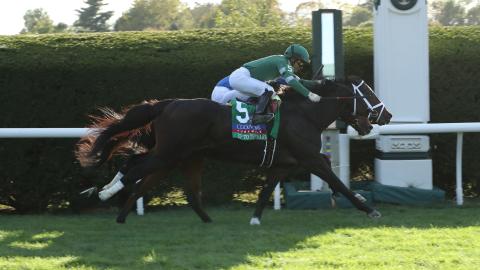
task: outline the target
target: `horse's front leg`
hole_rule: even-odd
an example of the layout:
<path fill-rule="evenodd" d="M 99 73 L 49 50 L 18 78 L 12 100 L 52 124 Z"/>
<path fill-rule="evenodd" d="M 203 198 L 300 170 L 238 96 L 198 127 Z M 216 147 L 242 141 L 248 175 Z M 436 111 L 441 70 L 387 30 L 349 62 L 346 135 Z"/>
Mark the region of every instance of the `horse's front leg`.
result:
<path fill-rule="evenodd" d="M 353 192 L 349 189 L 345 185 L 335 174 L 332 170 L 328 163 L 325 159 L 320 153 L 315 153 L 317 154 L 312 154 L 310 158 L 306 158 L 302 160 L 302 165 L 309 169 L 312 173 L 326 181 L 333 190 L 342 194 L 358 209 L 367 213 L 370 218 L 377 218 L 381 217 L 380 212 L 366 205 L 363 196 L 360 195 Z"/>
<path fill-rule="evenodd" d="M 332 204 L 335 208 L 336 202 L 336 198 L 338 194 L 338 191 L 333 187 L 329 186 L 332 191 L 331 200 L 332 200 Z M 327 164 L 327 166 L 331 169 L 332 167 L 330 158 L 324 154 L 320 154 Z M 368 200 L 360 194 L 358 193 L 354 193 L 355 197 L 364 203 Z"/>
<path fill-rule="evenodd" d="M 288 174 L 287 170 L 281 169 L 270 169 L 267 173 L 267 180 L 262 189 L 257 200 L 256 205 L 255 211 L 250 221 L 250 225 L 259 225 L 262 223 L 260 222 L 262 215 L 263 211 L 274 189 L 279 182 L 283 181 Z"/>

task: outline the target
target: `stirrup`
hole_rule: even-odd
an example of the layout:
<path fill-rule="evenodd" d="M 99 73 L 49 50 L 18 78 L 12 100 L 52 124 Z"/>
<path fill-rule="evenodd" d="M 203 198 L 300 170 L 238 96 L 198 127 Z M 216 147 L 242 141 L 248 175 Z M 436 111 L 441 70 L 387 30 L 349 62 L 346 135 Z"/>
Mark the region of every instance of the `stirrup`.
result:
<path fill-rule="evenodd" d="M 268 113 L 264 114 L 255 114 L 252 118 L 252 124 L 254 125 L 263 123 L 267 123 L 273 119 L 275 115 L 272 113 Z"/>
<path fill-rule="evenodd" d="M 274 93 L 273 91 L 269 91 L 265 90 L 265 92 L 260 96 L 259 96 L 255 111 L 256 114 L 263 114 L 266 110 L 271 98 Z"/>

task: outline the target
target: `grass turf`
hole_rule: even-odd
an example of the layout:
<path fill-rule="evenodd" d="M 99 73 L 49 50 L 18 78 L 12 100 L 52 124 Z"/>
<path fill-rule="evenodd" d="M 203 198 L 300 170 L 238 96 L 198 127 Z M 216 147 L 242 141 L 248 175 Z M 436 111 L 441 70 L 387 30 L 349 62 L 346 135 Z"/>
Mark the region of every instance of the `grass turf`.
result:
<path fill-rule="evenodd" d="M 260 226 L 247 225 L 254 208 L 235 206 L 206 209 L 214 220 L 213 224 L 203 224 L 190 209 L 185 207 L 151 210 L 144 216 L 130 215 L 125 226 L 114 223 L 115 211 L 75 215 L 0 215 L 0 269 L 212 269 L 415 269 L 480 269 L 480 206 L 478 202 L 459 208 L 449 206 L 431 207 L 377 206 L 385 217 L 375 221 L 369 219 L 361 212 L 349 209 L 308 211 L 267 210 Z"/>

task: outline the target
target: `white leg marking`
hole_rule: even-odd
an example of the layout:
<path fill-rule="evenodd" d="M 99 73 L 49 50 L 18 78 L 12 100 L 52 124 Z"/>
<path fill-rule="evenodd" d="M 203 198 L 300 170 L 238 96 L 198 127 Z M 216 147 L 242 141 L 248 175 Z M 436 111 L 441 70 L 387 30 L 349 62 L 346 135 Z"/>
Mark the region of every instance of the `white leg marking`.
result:
<path fill-rule="evenodd" d="M 365 197 L 358 193 L 355 193 L 355 197 L 363 203 L 365 203 L 367 200 Z"/>
<path fill-rule="evenodd" d="M 111 181 L 111 182 L 106 185 L 101 189 L 104 190 L 111 188 L 115 183 L 116 183 L 122 179 L 124 175 L 120 172 L 118 172 L 115 176 Z"/>
<path fill-rule="evenodd" d="M 261 225 L 261 224 L 260 220 L 256 217 L 252 217 L 250 221 L 250 225 Z"/>
<path fill-rule="evenodd" d="M 99 191 L 99 196 L 100 200 L 104 201 L 110 198 L 114 195 L 119 191 L 125 187 L 121 181 L 117 181 L 117 182 L 110 187 L 110 188 L 103 190 L 100 193 Z"/>

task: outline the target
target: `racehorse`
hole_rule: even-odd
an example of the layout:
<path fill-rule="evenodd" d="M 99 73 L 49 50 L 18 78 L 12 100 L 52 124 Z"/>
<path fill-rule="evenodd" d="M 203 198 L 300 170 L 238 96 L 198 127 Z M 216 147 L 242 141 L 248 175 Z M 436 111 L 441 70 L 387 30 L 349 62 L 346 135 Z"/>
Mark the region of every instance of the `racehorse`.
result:
<path fill-rule="evenodd" d="M 132 193 L 117 217 L 117 223 L 123 223 L 135 201 L 145 193 L 154 183 L 153 177 L 146 177 L 155 173 L 157 179 L 167 177 L 172 170 L 179 167 L 189 181 L 186 190 L 188 202 L 203 222 L 211 222 L 210 218 L 201 206 L 200 193 L 200 185 L 204 159 L 209 158 L 256 164 L 261 164 L 266 141 L 240 141 L 231 137 L 231 106 L 222 105 L 206 99 L 169 99 L 156 102 L 146 103 L 131 107 L 124 115 L 113 118 L 111 113 L 97 118 L 94 127 L 100 127 L 101 131 L 81 139 L 77 145 L 77 158 L 83 166 L 99 166 L 127 143 L 133 135 L 144 134 L 151 127 L 151 133 L 155 138 L 155 143 L 152 149 L 145 153 L 134 155 L 130 158 L 128 171 L 122 180 L 125 185 L 132 184 L 142 178 L 139 188 Z M 251 224 L 260 224 L 262 213 L 276 184 L 286 178 L 293 169 L 300 166 L 327 182 L 333 191 L 343 194 L 358 209 L 367 213 L 368 217 L 375 218 L 382 216 L 379 212 L 364 203 L 361 198 L 347 188 L 333 172 L 328 158 L 320 153 L 321 145 L 321 132 L 338 118 L 353 126 L 362 136 L 368 134 L 372 128 L 372 123 L 380 125 L 388 124 L 392 116 L 367 84 L 358 77 L 345 81 L 322 80 L 310 90 L 323 97 L 319 103 L 311 102 L 287 87 L 279 95 L 283 101 L 280 107 L 281 121 L 278 137 L 275 143 L 276 152 L 271 164 L 267 171 L 267 180 L 259 195 Z"/>

